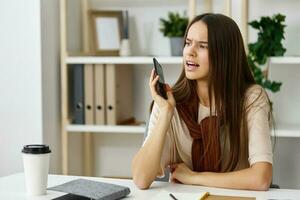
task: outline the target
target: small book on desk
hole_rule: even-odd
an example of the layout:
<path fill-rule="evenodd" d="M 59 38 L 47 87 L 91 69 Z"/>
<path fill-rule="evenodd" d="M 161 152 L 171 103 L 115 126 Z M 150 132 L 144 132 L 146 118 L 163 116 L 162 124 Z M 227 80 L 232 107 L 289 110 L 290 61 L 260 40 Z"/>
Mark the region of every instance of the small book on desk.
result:
<path fill-rule="evenodd" d="M 114 184 L 107 183 L 82 179 L 78 179 L 53 187 L 47 189 L 66 193 L 69 193 L 65 195 L 54 199 L 57 200 L 69 200 L 73 199 L 78 200 L 113 200 L 120 199 L 127 196 L 130 192 L 130 188 Z"/>

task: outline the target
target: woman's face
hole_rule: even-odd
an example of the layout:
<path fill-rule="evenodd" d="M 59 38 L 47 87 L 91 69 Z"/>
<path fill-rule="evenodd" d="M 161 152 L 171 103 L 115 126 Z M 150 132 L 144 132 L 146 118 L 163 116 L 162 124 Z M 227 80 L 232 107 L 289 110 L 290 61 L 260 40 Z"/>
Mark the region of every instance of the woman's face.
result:
<path fill-rule="evenodd" d="M 209 68 L 208 47 L 208 42 L 207 27 L 205 23 L 201 21 L 199 21 L 195 23 L 189 28 L 183 51 L 183 58 L 186 77 L 191 80 L 198 80 L 207 81 L 208 77 Z"/>

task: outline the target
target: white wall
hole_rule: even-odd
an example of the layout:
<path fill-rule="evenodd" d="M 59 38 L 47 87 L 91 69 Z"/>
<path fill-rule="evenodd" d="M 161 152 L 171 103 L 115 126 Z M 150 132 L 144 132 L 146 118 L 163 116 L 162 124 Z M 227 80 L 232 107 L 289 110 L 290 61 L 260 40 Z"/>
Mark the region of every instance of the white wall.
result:
<path fill-rule="evenodd" d="M 40 1 L 9 0 L 11 1 L 1 1 L 0 6 L 0 90 L 1 94 L 0 105 L 0 158 L 1 162 L 0 169 L 0 176 L 6 175 L 15 172 L 22 171 L 21 149 L 24 144 L 35 143 L 42 143 L 42 112 L 41 79 L 41 57 L 40 16 Z"/>
<path fill-rule="evenodd" d="M 59 13 L 58 0 L 29 1 L 17 0 L 12 0 L 8 1 L 1 1 L 0 6 L 0 87 L 1 94 L 0 107 L 0 158 L 1 162 L 0 169 L 0 176 L 23 171 L 21 152 L 22 146 L 26 144 L 39 143 L 44 143 L 49 144 L 52 151 L 50 166 L 50 173 L 60 173 L 60 148 L 59 91 L 59 28 Z"/>

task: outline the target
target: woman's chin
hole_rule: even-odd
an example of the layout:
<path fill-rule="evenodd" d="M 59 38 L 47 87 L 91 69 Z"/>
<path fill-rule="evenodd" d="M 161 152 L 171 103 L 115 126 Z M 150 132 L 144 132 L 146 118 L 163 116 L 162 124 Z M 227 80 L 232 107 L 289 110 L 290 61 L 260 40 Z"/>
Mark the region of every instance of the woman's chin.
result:
<path fill-rule="evenodd" d="M 192 80 L 196 80 L 200 81 L 201 80 L 206 81 L 208 80 L 208 76 L 204 76 L 204 75 L 198 73 L 192 72 L 186 70 L 185 73 L 187 79 Z"/>
<path fill-rule="evenodd" d="M 185 73 L 187 79 L 192 80 L 196 80 L 200 77 L 198 75 L 192 72 L 190 72 L 186 70 Z"/>

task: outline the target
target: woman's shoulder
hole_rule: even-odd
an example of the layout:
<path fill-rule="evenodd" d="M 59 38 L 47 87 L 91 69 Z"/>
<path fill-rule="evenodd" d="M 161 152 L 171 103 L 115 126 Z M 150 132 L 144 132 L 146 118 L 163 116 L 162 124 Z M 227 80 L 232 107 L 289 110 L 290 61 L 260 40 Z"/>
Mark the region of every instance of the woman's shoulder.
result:
<path fill-rule="evenodd" d="M 262 106 L 269 105 L 269 100 L 268 95 L 264 88 L 261 86 L 257 84 L 253 84 L 246 90 L 245 95 L 245 104 L 246 108 L 248 108 L 254 106 Z"/>
<path fill-rule="evenodd" d="M 254 85 L 250 85 L 247 89 L 246 92 L 246 96 L 247 94 L 249 95 L 253 93 L 255 94 L 259 94 L 265 91 L 263 87 L 261 85 L 257 84 L 252 84 Z"/>

